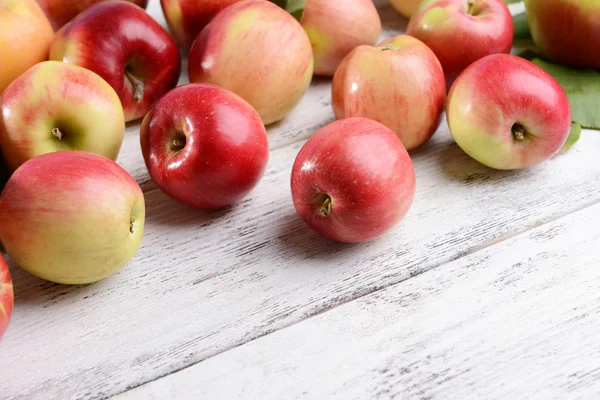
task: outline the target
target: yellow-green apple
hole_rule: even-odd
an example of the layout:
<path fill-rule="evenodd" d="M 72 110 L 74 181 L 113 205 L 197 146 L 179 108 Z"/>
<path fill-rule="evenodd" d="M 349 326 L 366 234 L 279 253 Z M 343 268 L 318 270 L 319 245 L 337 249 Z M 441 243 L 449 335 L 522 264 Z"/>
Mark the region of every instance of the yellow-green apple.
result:
<path fill-rule="evenodd" d="M 446 92 L 443 70 L 434 53 L 424 44 L 416 38 L 406 35 L 400 35 L 385 40 L 377 46 L 362 45 L 357 47 L 345 57 L 334 75 L 332 85 L 332 104 L 336 118 L 363 117 L 375 120 L 382 123 L 395 132 L 409 151 L 420 146 L 429 140 L 440 124 Z"/>
<path fill-rule="evenodd" d="M 554 78 L 532 62 L 516 56 L 505 54 L 498 54 L 484 57 L 469 66 L 456 80 L 449 92 L 446 115 L 451 132 L 457 144 L 470 156 L 481 163 L 495 169 L 508 170 L 526 168 L 540 163 L 552 157 L 562 148 L 568 137 L 571 126 L 571 111 L 568 99 L 564 91 Z"/>
<path fill-rule="evenodd" d="M 167 195 L 184 204 L 197 208 L 212 209 L 232 205 L 247 195 L 258 183 L 264 174 L 269 159 L 269 148 L 266 130 L 258 113 L 243 99 L 227 89 L 208 83 L 192 83 L 172 89 L 156 103 L 142 122 L 140 140 L 143 157 L 152 179 Z"/>
<path fill-rule="evenodd" d="M 54 32 L 47 18 L 35 0 L 0 0 L 0 94 L 16 78 L 32 66 L 47 59 L 49 47 L 52 41 Z"/>
<path fill-rule="evenodd" d="M 168 27 L 179 46 L 188 51 L 201 30 L 209 23 L 216 14 L 228 6 L 242 0 L 161 0 L 161 5 Z"/>
<path fill-rule="evenodd" d="M 343 58 L 352 50 L 359 45 L 375 45 L 380 37 L 382 29 L 381 20 L 372 0 L 341 0 L 337 1 L 325 0 L 307 0 L 305 6 L 301 22 L 311 41 L 314 58 L 314 74 L 325 76 L 332 76 Z"/>
<path fill-rule="evenodd" d="M 576 68 L 587 68 L 600 69 L 600 12 L 600 0 L 526 0 L 525 3 L 531 34 L 536 46 L 550 58 L 562 64 Z"/>
<path fill-rule="evenodd" d="M 96 154 L 77 150 L 64 150 L 39 156 L 24 163 L 12 175 L 0 197 L 0 241 L 15 264 L 39 278 L 58 283 L 69 284 L 86 284 L 101 280 L 117 272 L 133 258 L 140 246 L 143 234 L 145 218 L 145 205 L 142 190 L 134 179 L 114 161 Z"/>
<path fill-rule="evenodd" d="M 13 287 L 10 272 L 4 256 L 0 254 L 0 340 L 8 328 L 8 326 L 12 313 L 14 300 Z"/>
<path fill-rule="evenodd" d="M 156 21 L 140 7 L 122 0 L 100 2 L 88 8 L 58 31 L 50 49 L 50 58 L 81 66 L 97 73 L 113 87 L 121 100 L 126 122 L 140 119 L 147 113 L 152 104 L 168 91 L 177 85 L 181 69 L 181 63 L 179 49 L 170 34 Z"/>
<path fill-rule="evenodd" d="M 80 13 L 92 5 L 106 0 L 37 0 L 56 31 L 74 18 Z M 125 0 L 136 4 L 145 9 L 147 6 L 148 0 Z"/>
<path fill-rule="evenodd" d="M 291 176 L 291 187 L 294 206 L 301 219 L 310 227 L 327 238 L 342 242 L 363 242 L 373 240 L 383 235 L 399 223 L 409 211 L 415 195 L 416 179 L 412 162 L 407 151 L 394 132 L 379 122 L 365 118 L 355 117 L 335 121 L 322 128 L 305 143 L 295 159 Z"/>
<path fill-rule="evenodd" d="M 78 66 L 57 61 L 45 61 L 32 67 L 10 84 L 1 96 L 0 133 L 0 144 L 7 167 L 12 171 L 28 160 L 42 154 L 65 149 L 82 150 L 93 152 L 115 160 L 118 155 L 124 138 L 125 128 L 124 114 L 118 97 L 113 88 L 96 73 Z"/>
<path fill-rule="evenodd" d="M 503 0 L 423 0 L 416 13 L 410 20 L 406 33 L 419 39 L 434 51 L 444 70 L 448 89 L 459 74 L 469 65 L 475 61 L 487 55 L 501 53 L 509 53 L 513 42 L 514 25 L 510 11 Z"/>
<path fill-rule="evenodd" d="M 411 18 L 415 13 L 420 3 L 420 0 L 389 0 L 389 2 L 399 13 L 408 18 Z"/>
<path fill-rule="evenodd" d="M 216 84 L 236 93 L 252 105 L 261 117 L 265 125 L 281 120 L 297 105 L 309 87 L 312 78 L 314 65 L 311 45 L 306 33 L 298 21 L 290 14 L 270 1 L 258 0 L 246 0 L 229 6 L 216 15 L 210 23 L 203 29 L 194 42 L 190 51 L 188 65 L 190 82 L 197 83 L 205 82 Z"/>

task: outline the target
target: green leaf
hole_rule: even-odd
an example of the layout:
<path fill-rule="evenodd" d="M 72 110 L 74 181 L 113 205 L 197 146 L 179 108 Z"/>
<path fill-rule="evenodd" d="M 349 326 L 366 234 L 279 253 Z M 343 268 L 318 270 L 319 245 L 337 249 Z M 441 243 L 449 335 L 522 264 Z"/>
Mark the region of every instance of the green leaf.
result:
<path fill-rule="evenodd" d="M 563 150 L 568 150 L 579 141 L 582 131 L 582 127 L 578 123 L 574 122 L 572 124 L 570 133 L 566 142 L 563 146 Z"/>
<path fill-rule="evenodd" d="M 568 96 L 572 111 L 572 120 L 576 122 L 584 128 L 596 129 L 600 129 L 600 93 L 600 71 L 590 70 L 576 70 L 544 60 L 542 57 L 535 57 L 530 60 L 542 68 L 556 79 L 563 88 Z"/>
<path fill-rule="evenodd" d="M 269 0 L 272 2 L 287 11 L 299 22 L 301 21 L 303 14 L 306 0 Z"/>

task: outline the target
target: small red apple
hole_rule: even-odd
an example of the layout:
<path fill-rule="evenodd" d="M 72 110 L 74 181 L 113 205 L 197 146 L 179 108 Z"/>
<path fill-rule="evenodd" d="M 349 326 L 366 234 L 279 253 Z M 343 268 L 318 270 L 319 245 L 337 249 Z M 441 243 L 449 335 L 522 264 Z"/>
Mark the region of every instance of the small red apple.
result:
<path fill-rule="evenodd" d="M 74 18 L 80 13 L 92 5 L 106 0 L 37 0 L 56 31 Z M 125 0 L 136 4 L 141 7 L 146 8 L 147 6 L 148 0 Z"/>
<path fill-rule="evenodd" d="M 409 210 L 415 194 L 415 174 L 412 162 L 402 143 L 392 131 L 380 123 L 369 119 L 356 117 L 338 120 L 324 127 L 308 140 L 297 155 L 292 171 L 291 186 L 294 205 L 299 216 L 313 229 L 328 238 L 342 242 L 362 242 L 372 240 L 381 236 L 399 223 Z"/>
<path fill-rule="evenodd" d="M 229 6 L 219 13 L 202 31 L 194 42 L 189 54 L 188 68 L 190 81 L 194 83 L 207 82 L 227 88 L 246 100 L 260 115 L 265 125 L 280 121 L 297 105 L 308 89 L 313 76 L 313 57 L 311 45 L 306 33 L 298 21 L 289 13 L 270 1 L 260 0 L 246 0 Z"/>
<path fill-rule="evenodd" d="M 561 150 L 568 137 L 571 126 L 571 111 L 568 99 L 564 91 L 554 78 L 532 62 L 516 56 L 505 54 L 498 54 L 485 57 L 470 65 L 458 78 L 450 89 L 447 105 L 447 119 L 450 130 L 457 144 L 468 154 L 481 163 L 495 169 L 521 169 L 538 164 L 550 158 Z"/>
<path fill-rule="evenodd" d="M 343 58 L 358 45 L 375 45 L 379 39 L 382 29 L 382 24 L 377 10 L 372 0 L 307 0 L 302 17 L 301 23 L 308 35 L 312 45 L 315 61 L 314 74 L 324 76 L 332 76 Z"/>
<path fill-rule="evenodd" d="M 432 51 L 416 38 L 406 35 L 400 35 L 381 42 L 377 47 L 364 45 L 358 47 L 345 57 L 335 73 L 332 83 L 332 104 L 336 118 L 363 117 L 375 120 L 382 123 L 395 132 L 409 151 L 419 147 L 430 139 L 440 124 L 446 93 L 443 69 Z"/>
<path fill-rule="evenodd" d="M 141 8 L 131 3 L 121 0 L 98 3 L 88 8 L 57 32 L 50 50 L 51 59 L 79 65 L 95 72 L 107 81 L 119 95 L 127 122 L 142 118 L 154 102 L 169 90 L 175 87 L 179 79 L 181 64 L 179 49 L 170 34 Z"/>
<path fill-rule="evenodd" d="M 245 100 L 228 90 L 212 84 L 187 84 L 176 88 L 169 92 L 156 103 L 142 122 L 140 141 L 145 163 L 154 182 L 168 195 L 180 202 L 198 208 L 220 208 L 233 204 L 248 194 L 258 183 L 265 171 L 270 156 L 266 131 L 259 115 Z"/>
<path fill-rule="evenodd" d="M 10 272 L 8 266 L 4 257 L 0 253 L 0 340 L 7 329 L 12 313 L 14 300 L 13 287 Z"/>
<path fill-rule="evenodd" d="M 514 27 L 511 13 L 504 0 L 430 0 L 422 1 L 416 13 L 411 19 L 407 28 L 407 34 L 416 37 L 433 50 L 440 62 L 445 73 L 448 89 L 459 74 L 469 65 L 475 61 L 487 55 L 501 53 L 509 53 L 513 42 Z"/>
<path fill-rule="evenodd" d="M 161 6 L 170 30 L 176 41 L 184 50 L 189 51 L 192 44 L 200 32 L 212 19 L 217 13 L 232 4 L 242 0 L 161 0 Z"/>

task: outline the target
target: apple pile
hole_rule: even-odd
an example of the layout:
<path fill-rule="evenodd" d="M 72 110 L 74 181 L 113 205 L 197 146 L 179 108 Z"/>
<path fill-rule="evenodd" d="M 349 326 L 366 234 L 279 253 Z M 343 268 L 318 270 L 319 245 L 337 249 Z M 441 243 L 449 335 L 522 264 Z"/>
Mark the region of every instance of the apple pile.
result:
<path fill-rule="evenodd" d="M 569 137 L 572 116 L 569 99 L 557 80 L 533 63 L 511 54 L 514 30 L 511 13 L 503 0 L 389 0 L 396 9 L 410 18 L 406 33 L 382 39 L 382 22 L 372 0 L 160 0 L 167 27 L 163 27 L 146 12 L 148 0 L 0 0 L 0 174 L 3 178 L 0 200 L 0 240 L 9 261 L 41 279 L 63 284 L 91 284 L 115 274 L 133 259 L 142 244 L 146 214 L 144 195 L 137 181 L 117 163 L 127 123 L 139 123 L 139 146 L 149 178 L 170 198 L 190 207 L 208 210 L 231 206 L 250 195 L 263 178 L 269 161 L 268 126 L 284 120 L 300 103 L 316 75 L 331 80 L 332 115 L 336 118 L 306 141 L 295 158 L 290 177 L 291 201 L 300 219 L 319 234 L 334 241 L 354 243 L 376 240 L 401 223 L 415 200 L 417 180 L 410 152 L 427 144 L 445 117 L 455 142 L 472 158 L 493 169 L 523 169 L 542 163 L 559 152 Z M 552 58 L 570 66 L 600 68 L 600 59 L 582 43 L 600 43 L 599 7 L 562 0 L 526 0 L 534 41 Z M 6 329 L 13 310 L 13 289 L 7 262 L 0 256 L 0 338 Z M 179 86 L 183 57 L 187 57 L 188 83 Z M 554 24 L 559 13 L 563 17 L 559 30 Z"/>

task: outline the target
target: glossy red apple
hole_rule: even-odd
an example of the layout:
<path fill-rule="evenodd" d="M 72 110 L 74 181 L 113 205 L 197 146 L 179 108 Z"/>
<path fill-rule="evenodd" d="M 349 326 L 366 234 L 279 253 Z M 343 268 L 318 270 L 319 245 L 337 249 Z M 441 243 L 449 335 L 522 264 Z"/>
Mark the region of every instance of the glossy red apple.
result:
<path fill-rule="evenodd" d="M 264 174 L 269 159 L 269 150 L 266 131 L 259 115 L 245 100 L 228 90 L 212 84 L 187 84 L 174 89 L 161 98 L 143 120 L 140 139 L 142 151 L 147 168 L 154 182 L 168 195 L 176 200 L 189 206 L 206 209 L 221 208 L 232 204 L 244 197 L 256 186 Z"/>
<path fill-rule="evenodd" d="M 312 45 L 314 57 L 314 74 L 325 76 L 332 76 L 343 58 L 358 45 L 375 45 L 379 39 L 382 29 L 382 24 L 377 10 L 372 0 L 307 0 L 305 6 L 301 23 L 308 35 Z"/>
<path fill-rule="evenodd" d="M 397 225 L 410 209 L 415 193 L 415 174 L 412 162 L 405 148 L 395 134 L 381 123 L 365 118 L 349 118 L 336 121 L 324 127 L 308 140 L 297 155 L 292 171 L 291 186 L 294 205 L 299 216 L 313 229 L 328 238 L 342 242 L 363 242 L 378 238 Z"/>
<path fill-rule="evenodd" d="M 15 264 L 34 275 L 53 282 L 67 284 L 87 284 L 103 279 L 115 273 L 131 260 L 140 246 L 143 234 L 145 217 L 145 206 L 143 193 L 136 181 L 117 163 L 105 157 L 92 153 L 74 150 L 65 150 L 41 155 L 22 164 L 13 174 L 0 196 L 0 241 Z"/>
<path fill-rule="evenodd" d="M 161 0 L 161 4 L 168 26 L 176 41 L 183 49 L 189 50 L 193 42 L 201 31 L 212 19 L 217 13 L 232 4 L 242 0 Z"/>
<path fill-rule="evenodd" d="M 596 0 L 526 0 L 525 4 L 530 28 L 533 39 L 537 46 L 541 50 L 550 58 L 562 64 L 576 68 L 583 68 L 600 69 L 600 12 L 600 1 Z"/>
<path fill-rule="evenodd" d="M 359 46 L 346 56 L 335 73 L 332 84 L 332 104 L 336 118 L 363 117 L 375 120 L 382 123 L 395 132 L 402 141 L 407 150 L 415 149 L 429 140 L 436 130 L 441 120 L 446 92 L 443 69 L 433 52 L 423 43 L 411 36 L 400 35 L 388 39 L 376 46 Z"/>
<path fill-rule="evenodd" d="M 50 49 L 50 58 L 78 65 L 94 71 L 108 82 L 119 95 L 127 122 L 142 118 L 148 111 L 152 104 L 169 90 L 175 87 L 179 79 L 181 64 L 179 49 L 169 33 L 141 8 L 129 2 L 118 0 L 98 3 L 88 8 L 69 23 L 59 30 Z"/>
<path fill-rule="evenodd" d="M 89 7 L 95 4 L 106 0 L 37 0 L 52 24 L 53 28 L 57 30 L 77 16 L 80 13 Z M 136 4 L 141 7 L 146 8 L 149 0 L 125 0 Z"/>
<path fill-rule="evenodd" d="M 0 340 L 8 328 L 12 313 L 14 300 L 13 287 L 10 272 L 8 266 L 4 257 L 0 253 Z"/>
<path fill-rule="evenodd" d="M 87 69 L 71 64 L 55 61 L 45 61 L 32 67 L 10 84 L 0 98 L 0 145 L 7 166 L 11 172 L 26 161 L 39 155 L 50 152 L 69 149 L 90 151 L 116 160 L 121 148 L 125 132 L 125 124 L 123 112 L 118 96 L 112 87 L 98 75 Z"/>
<path fill-rule="evenodd" d="M 487 55 L 501 53 L 509 53 L 513 42 L 514 26 L 510 11 L 503 0 L 426 0 L 421 2 L 415 15 L 411 18 L 406 32 L 422 41 L 434 51 L 444 70 L 448 89 L 459 74 L 469 65 L 475 61 Z"/>
<path fill-rule="evenodd" d="M 568 137 L 571 126 L 571 111 L 568 99 L 564 91 L 554 78 L 532 62 L 516 56 L 504 54 L 486 56 L 472 64 L 460 75 L 451 88 L 448 96 L 447 111 L 447 120 L 452 134 L 458 145 L 469 155 L 483 164 L 496 169 L 521 169 L 538 164 L 552 157 L 562 148 Z"/>
<path fill-rule="evenodd" d="M 188 68 L 190 81 L 196 83 L 204 82 L 211 83 L 227 88 L 246 100 L 260 115 L 265 125 L 280 121 L 297 105 L 308 89 L 313 76 L 313 57 L 311 45 L 306 33 L 298 21 L 290 14 L 275 4 L 265 0 L 246 0 L 232 5 L 220 12 L 202 31 L 194 42 L 189 54 Z"/>

